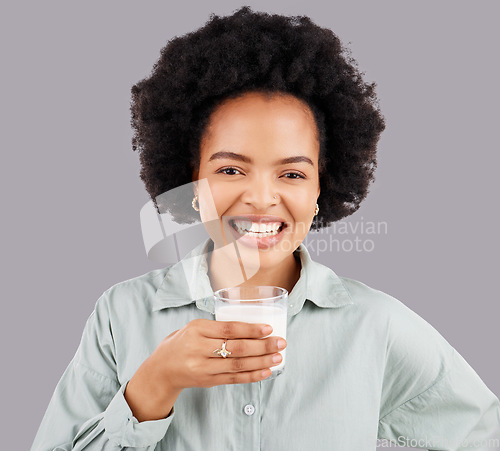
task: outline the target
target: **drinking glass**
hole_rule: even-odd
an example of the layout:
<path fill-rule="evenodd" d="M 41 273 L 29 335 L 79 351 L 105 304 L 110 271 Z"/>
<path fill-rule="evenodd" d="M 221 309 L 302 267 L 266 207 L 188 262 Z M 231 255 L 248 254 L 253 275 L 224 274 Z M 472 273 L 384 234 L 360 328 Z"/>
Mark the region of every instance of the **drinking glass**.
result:
<path fill-rule="evenodd" d="M 286 289 L 275 286 L 245 286 L 220 289 L 214 293 L 215 311 L 215 316 L 217 321 L 233 321 L 268 324 L 272 326 L 273 331 L 269 336 L 278 336 L 286 339 L 287 319 L 288 293 Z M 281 351 L 282 361 L 278 365 L 271 367 L 272 375 L 267 379 L 273 379 L 283 372 L 285 365 L 286 349 Z"/>

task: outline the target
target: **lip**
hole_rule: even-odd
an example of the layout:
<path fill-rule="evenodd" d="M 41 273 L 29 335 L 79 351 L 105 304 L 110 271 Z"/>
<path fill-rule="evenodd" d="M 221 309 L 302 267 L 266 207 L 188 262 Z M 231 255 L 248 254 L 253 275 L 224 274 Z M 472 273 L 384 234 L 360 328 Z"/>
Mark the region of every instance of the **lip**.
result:
<path fill-rule="evenodd" d="M 251 214 L 249 215 L 245 215 L 231 216 L 227 218 L 226 223 L 232 234 L 237 242 L 249 247 L 261 249 L 267 249 L 273 247 L 281 241 L 289 224 L 285 219 L 280 217 L 267 215 L 255 215 Z M 241 235 L 237 230 L 236 231 L 230 223 L 234 220 L 246 220 L 258 223 L 266 223 L 279 222 L 283 223 L 281 231 L 276 235 L 265 237 L 258 237 L 247 235 L 249 234 Z"/>

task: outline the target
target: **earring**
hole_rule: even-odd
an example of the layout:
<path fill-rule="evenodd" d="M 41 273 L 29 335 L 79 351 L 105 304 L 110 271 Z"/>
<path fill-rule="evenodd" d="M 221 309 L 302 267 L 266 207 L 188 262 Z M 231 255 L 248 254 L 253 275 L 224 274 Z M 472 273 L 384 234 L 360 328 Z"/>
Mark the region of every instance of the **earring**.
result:
<path fill-rule="evenodd" d="M 319 212 L 319 206 L 316 202 L 315 212 L 314 210 L 314 215 L 317 216 Z"/>
<path fill-rule="evenodd" d="M 196 204 L 198 201 L 198 195 L 196 194 L 193 199 L 192 202 L 192 206 L 195 211 L 200 211 L 198 206 Z"/>

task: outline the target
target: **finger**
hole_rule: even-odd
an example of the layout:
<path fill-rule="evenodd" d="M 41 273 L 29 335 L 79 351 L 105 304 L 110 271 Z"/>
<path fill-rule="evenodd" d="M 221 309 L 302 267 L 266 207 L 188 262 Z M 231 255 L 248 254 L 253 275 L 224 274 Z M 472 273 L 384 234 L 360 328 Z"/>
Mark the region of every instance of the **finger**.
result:
<path fill-rule="evenodd" d="M 210 386 L 230 384 L 248 383 L 257 382 L 263 380 L 267 378 L 272 374 L 270 369 L 268 367 L 267 369 L 248 372 L 233 373 L 219 374 L 213 376 L 210 380 Z"/>
<path fill-rule="evenodd" d="M 206 365 L 206 372 L 213 375 L 222 373 L 243 372 L 261 370 L 275 366 L 280 364 L 282 360 L 282 356 L 279 352 L 274 354 L 256 357 L 246 357 L 228 358 L 216 357 L 208 359 Z"/>
<path fill-rule="evenodd" d="M 272 333 L 272 327 L 264 323 L 262 324 L 253 324 L 244 322 L 226 321 L 196 320 L 195 325 L 199 330 L 200 333 L 206 337 L 213 338 L 218 338 L 222 337 L 226 339 L 251 338 L 262 338 Z"/>
<path fill-rule="evenodd" d="M 262 339 L 236 339 L 232 340 L 210 339 L 209 340 L 210 345 L 207 346 L 206 357 L 213 357 L 213 352 L 222 347 L 222 343 L 226 340 L 226 350 L 231 353 L 228 357 L 234 358 L 236 357 L 259 356 L 275 353 L 281 351 L 286 348 L 287 344 L 285 340 L 281 337 L 272 336 Z"/>

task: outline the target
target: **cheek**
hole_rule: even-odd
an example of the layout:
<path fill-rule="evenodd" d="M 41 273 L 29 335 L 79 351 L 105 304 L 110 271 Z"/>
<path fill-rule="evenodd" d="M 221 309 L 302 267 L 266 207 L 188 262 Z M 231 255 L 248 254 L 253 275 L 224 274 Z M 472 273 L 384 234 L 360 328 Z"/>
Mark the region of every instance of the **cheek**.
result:
<path fill-rule="evenodd" d="M 316 202 L 316 198 L 315 193 L 311 190 L 297 190 L 290 199 L 291 201 L 290 207 L 292 212 L 297 220 L 307 218 L 311 215 L 314 210 Z"/>
<path fill-rule="evenodd" d="M 203 179 L 203 183 L 200 179 L 199 188 L 200 212 L 201 219 L 207 232 L 215 243 L 219 246 L 223 246 L 225 242 L 223 231 L 221 227 L 220 220 L 221 216 L 227 208 L 228 202 L 226 198 L 228 197 L 227 190 L 225 190 L 216 184 L 212 183 L 206 179 Z"/>
<path fill-rule="evenodd" d="M 216 183 L 209 183 L 212 198 L 219 217 L 225 213 L 225 212 L 230 206 L 234 200 L 235 196 L 227 186 L 222 186 Z"/>
<path fill-rule="evenodd" d="M 294 226 L 294 234 L 300 242 L 309 231 L 314 216 L 314 212 L 316 201 L 315 193 L 309 190 L 297 190 L 294 196 L 288 199 L 287 205 L 289 205 L 289 210 L 295 223 Z"/>

